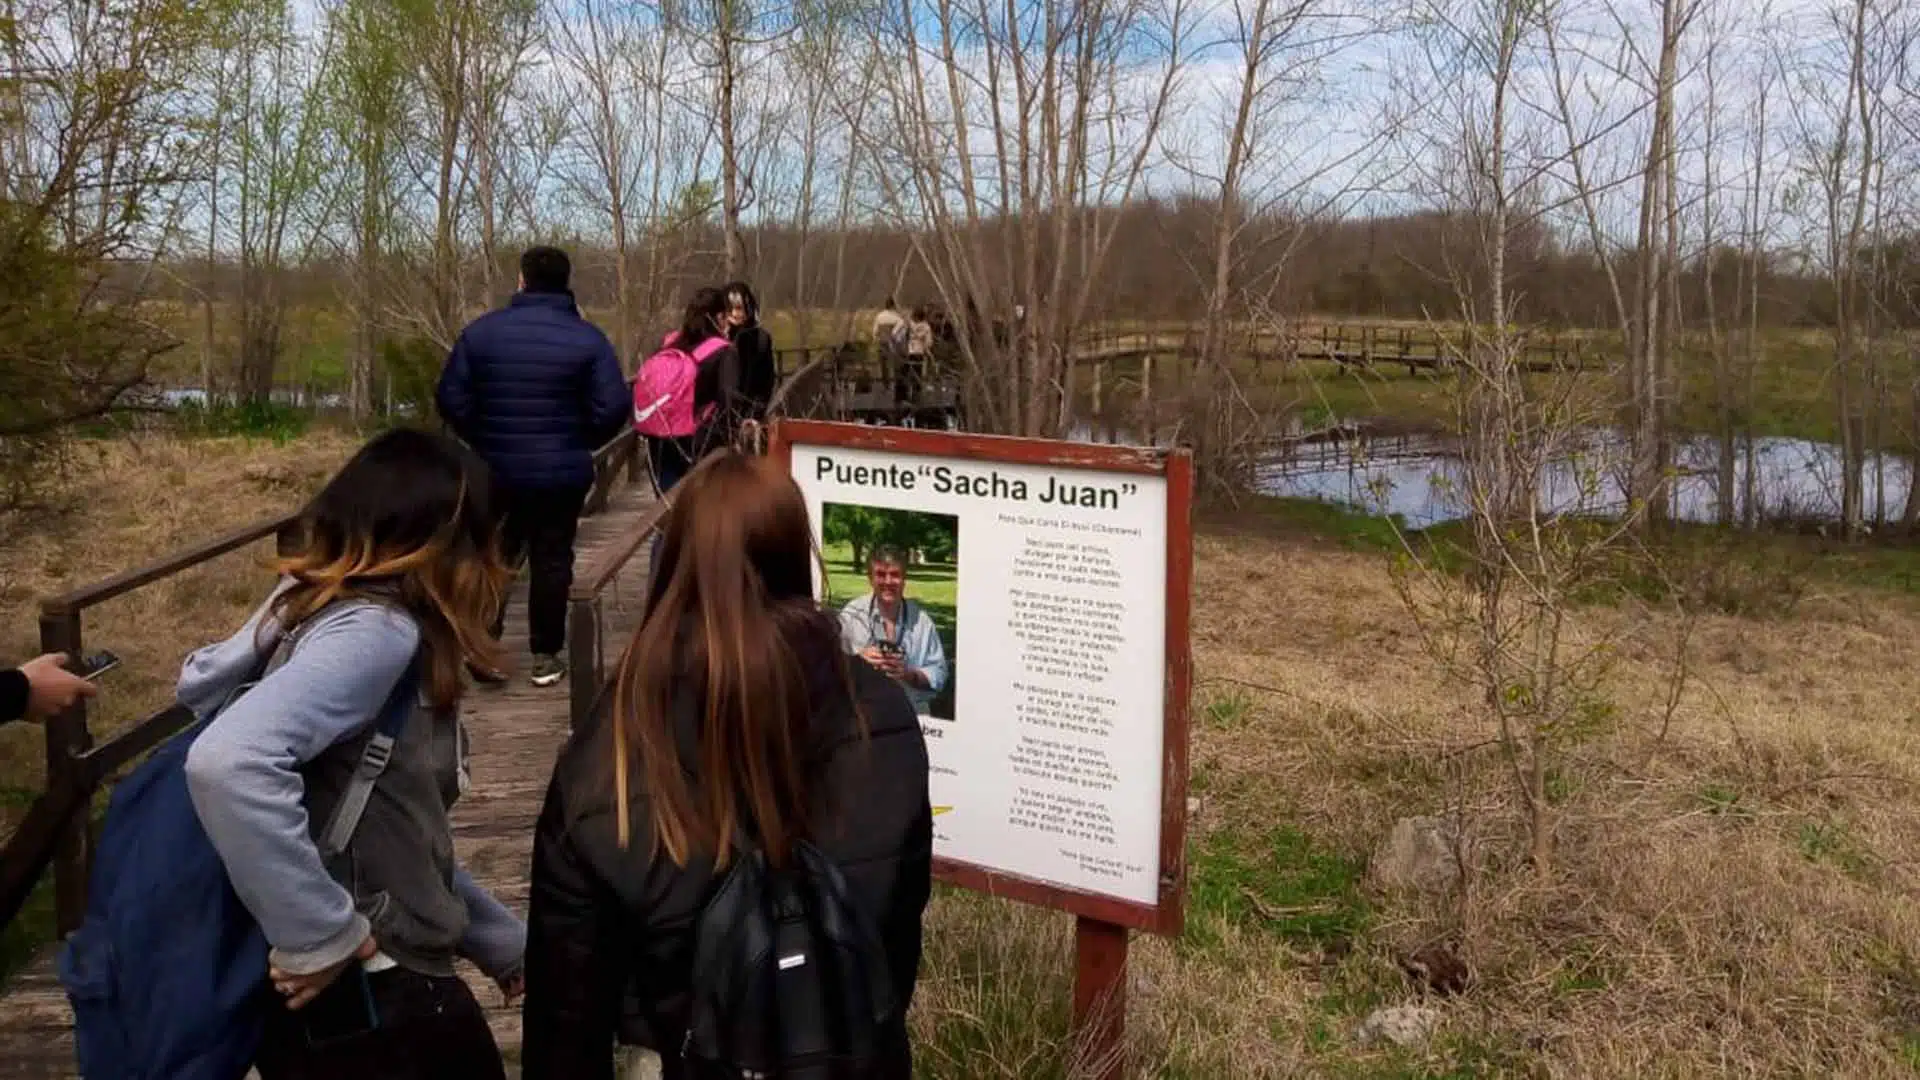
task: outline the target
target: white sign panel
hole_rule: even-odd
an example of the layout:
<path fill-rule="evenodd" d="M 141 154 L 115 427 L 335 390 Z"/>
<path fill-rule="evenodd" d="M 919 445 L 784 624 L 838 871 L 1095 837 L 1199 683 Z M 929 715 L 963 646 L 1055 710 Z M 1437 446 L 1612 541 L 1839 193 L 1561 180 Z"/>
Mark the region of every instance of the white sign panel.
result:
<path fill-rule="evenodd" d="M 852 648 L 888 662 L 890 656 L 921 713 L 931 759 L 936 856 L 1148 907 L 1159 902 L 1162 757 L 1166 716 L 1167 487 L 1165 477 L 795 443 L 790 465 L 828 562 L 826 589 Z"/>

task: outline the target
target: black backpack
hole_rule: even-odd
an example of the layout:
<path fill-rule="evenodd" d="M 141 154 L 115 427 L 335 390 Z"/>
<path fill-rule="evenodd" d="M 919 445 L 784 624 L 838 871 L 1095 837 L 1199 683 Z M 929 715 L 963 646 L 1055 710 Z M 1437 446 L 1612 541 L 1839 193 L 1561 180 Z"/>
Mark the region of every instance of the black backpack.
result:
<path fill-rule="evenodd" d="M 692 1076 L 717 1080 L 851 1080 L 874 1076 L 898 1034 L 895 1000 L 879 934 L 854 902 L 841 871 L 812 844 L 796 843 L 790 865 L 776 871 L 759 848 L 736 841 L 733 864 L 695 923 L 689 1023 L 683 1053 Z"/>

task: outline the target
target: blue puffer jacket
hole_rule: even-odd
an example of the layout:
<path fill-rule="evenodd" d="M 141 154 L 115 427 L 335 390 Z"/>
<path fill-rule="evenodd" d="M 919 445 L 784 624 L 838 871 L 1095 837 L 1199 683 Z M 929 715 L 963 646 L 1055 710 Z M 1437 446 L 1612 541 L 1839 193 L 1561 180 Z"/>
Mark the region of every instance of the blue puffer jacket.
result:
<path fill-rule="evenodd" d="M 621 431 L 631 412 L 631 399 L 612 344 L 600 330 L 581 316 L 571 293 L 520 293 L 513 296 L 509 306 L 478 318 L 464 329 L 452 350 L 436 391 L 439 411 L 452 428 L 487 461 L 498 479 L 513 487 L 585 487 L 591 485 L 591 452 Z"/>

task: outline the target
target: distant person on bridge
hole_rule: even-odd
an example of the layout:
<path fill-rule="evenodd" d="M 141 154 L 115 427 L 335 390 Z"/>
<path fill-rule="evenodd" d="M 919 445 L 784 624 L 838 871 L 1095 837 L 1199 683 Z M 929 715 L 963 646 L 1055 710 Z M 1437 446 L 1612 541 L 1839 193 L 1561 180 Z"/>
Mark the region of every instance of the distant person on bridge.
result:
<path fill-rule="evenodd" d="M 769 332 L 759 322 L 759 303 L 749 284 L 743 281 L 736 281 L 724 286 L 728 336 L 738 356 L 742 420 L 764 424 L 777 386 L 778 369 L 774 343 Z"/>
<path fill-rule="evenodd" d="M 910 412 L 917 404 L 920 392 L 931 358 L 935 341 L 935 331 L 926 308 L 916 306 L 905 326 L 903 348 L 904 356 L 896 369 L 894 382 L 896 406 Z"/>
<path fill-rule="evenodd" d="M 734 445 L 742 423 L 752 421 L 751 406 L 745 397 L 741 357 L 730 338 L 727 294 L 720 289 L 702 288 L 692 293 L 678 329 L 665 336 L 660 349 L 643 361 L 633 391 L 633 420 L 637 431 L 646 439 L 649 462 L 657 491 L 665 496 L 705 454 Z"/>
<path fill-rule="evenodd" d="M 877 349 L 890 359 L 896 359 L 903 351 L 895 352 L 896 336 L 906 320 L 897 307 L 895 297 L 888 296 L 881 310 L 876 314 L 872 328 L 872 339 Z"/>
<path fill-rule="evenodd" d="M 571 583 L 578 518 L 593 480 L 592 452 L 619 433 L 629 411 L 628 390 L 613 346 L 603 332 L 582 317 L 570 288 L 570 262 L 564 251 L 535 246 L 521 257 L 519 289 L 506 308 L 487 313 L 467 326 L 456 341 L 438 385 L 437 404 L 448 424 L 487 461 L 499 486 L 503 549 L 509 564 L 530 563 L 528 616 L 533 685 L 550 686 L 565 677 L 566 602 Z M 503 631 L 505 603 L 492 624 L 496 638 Z M 498 671 L 474 670 L 486 682 L 504 679 Z"/>
<path fill-rule="evenodd" d="M 777 461 L 728 452 L 709 457 L 680 484 L 641 625 L 628 645 L 602 712 L 574 735 L 556 766 L 534 841 L 522 1059 L 524 1080 L 612 1077 L 615 1038 L 659 1050 L 666 1080 L 712 1076 L 858 1076 L 872 1080 L 909 1080 L 912 1064 L 906 1024 L 922 950 L 921 920 L 930 892 L 932 829 L 926 746 L 914 712 L 898 685 L 843 654 L 834 616 L 814 599 L 812 534 L 802 494 Z M 774 870 L 806 916 L 776 916 L 768 872 Z M 844 1068 L 828 1073 L 793 1068 L 800 1051 L 832 1056 Z"/>
<path fill-rule="evenodd" d="M 374 438 L 330 481 L 309 507 L 307 546 L 281 562 L 282 581 L 236 634 L 187 657 L 176 692 L 180 702 L 209 723 L 187 751 L 185 776 L 193 807 L 235 890 L 272 947 L 262 980 L 286 1006 L 268 1009 L 256 1066 L 263 1080 L 499 1080 L 505 1068 L 481 1007 L 456 971 L 456 959 L 472 961 L 512 999 L 520 992 L 525 925 L 472 878 L 456 859 L 449 810 L 468 785 L 467 741 L 458 716 L 466 663 L 493 664 L 499 648 L 487 629 L 513 573 L 499 558 L 486 469 L 471 451 L 443 435 L 402 428 Z"/>
<path fill-rule="evenodd" d="M 16 668 L 0 671 L 0 724 L 26 718 L 41 720 L 60 714 L 80 699 L 95 696 L 96 688 L 92 682 L 64 669 L 67 657 L 63 654 L 45 654 Z"/>

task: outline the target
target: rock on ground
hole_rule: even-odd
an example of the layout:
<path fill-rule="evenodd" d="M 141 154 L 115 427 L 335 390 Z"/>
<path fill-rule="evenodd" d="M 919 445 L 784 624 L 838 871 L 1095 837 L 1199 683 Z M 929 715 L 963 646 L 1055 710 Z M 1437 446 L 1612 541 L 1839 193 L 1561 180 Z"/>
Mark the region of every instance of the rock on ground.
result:
<path fill-rule="evenodd" d="M 1437 892 L 1450 888 L 1458 881 L 1461 868 L 1457 842 L 1458 832 L 1453 823 L 1439 817 L 1419 816 L 1398 820 L 1370 859 L 1370 872 L 1374 882 L 1382 888 Z"/>
<path fill-rule="evenodd" d="M 1440 1014 L 1436 1009 L 1414 1005 L 1398 1005 L 1379 1008 L 1368 1015 L 1359 1026 L 1356 1037 L 1362 1045 L 1371 1046 L 1384 1043 L 1403 1048 L 1411 1048 L 1423 1045 L 1431 1039 L 1440 1021 Z"/>

